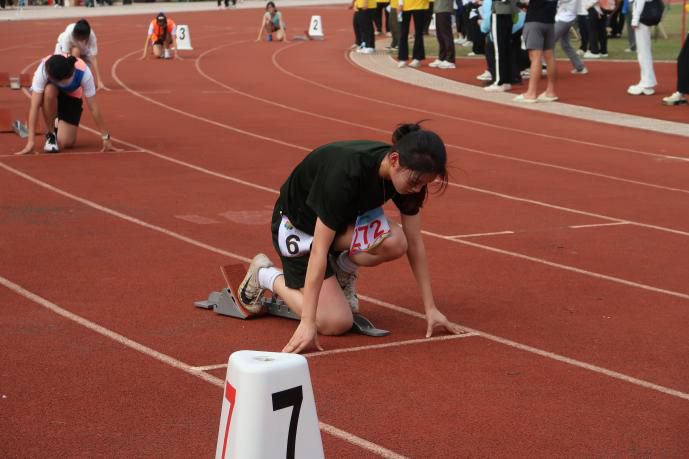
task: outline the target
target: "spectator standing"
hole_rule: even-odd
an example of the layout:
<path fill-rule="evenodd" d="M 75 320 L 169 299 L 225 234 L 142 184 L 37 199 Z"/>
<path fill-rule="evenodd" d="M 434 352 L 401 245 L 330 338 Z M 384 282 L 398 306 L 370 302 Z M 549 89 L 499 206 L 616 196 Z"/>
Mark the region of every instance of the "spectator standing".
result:
<path fill-rule="evenodd" d="M 402 18 L 400 32 L 400 37 L 398 57 L 400 68 L 408 66 L 413 68 L 417 68 L 421 66 L 421 61 L 425 60 L 425 51 L 423 37 L 423 29 L 425 24 L 426 14 L 429 7 L 429 0 L 400 0 L 399 3 Z M 408 38 L 412 19 L 413 17 L 415 35 L 411 62 L 407 62 L 409 57 L 409 51 Z"/>
<path fill-rule="evenodd" d="M 434 10 L 436 21 L 436 36 L 439 46 L 438 58 L 428 66 L 443 69 L 452 69 L 456 68 L 455 61 L 455 51 L 452 28 L 453 0 L 435 0 L 434 5 Z"/>
<path fill-rule="evenodd" d="M 577 13 L 581 0 L 558 0 L 556 17 L 555 18 L 555 41 L 560 43 L 561 48 L 567 56 L 574 67 L 572 71 L 573 74 L 585 74 L 589 72 L 583 64 L 579 56 L 570 44 L 570 30 L 574 24 L 577 18 Z"/>
<path fill-rule="evenodd" d="M 657 82 L 654 70 L 651 46 L 651 27 L 639 22 L 641 14 L 644 8 L 645 0 L 633 0 L 632 4 L 632 20 L 631 25 L 635 32 L 635 37 L 637 49 L 637 57 L 640 68 L 640 80 L 638 84 L 629 86 L 627 92 L 631 95 L 654 95 Z"/>

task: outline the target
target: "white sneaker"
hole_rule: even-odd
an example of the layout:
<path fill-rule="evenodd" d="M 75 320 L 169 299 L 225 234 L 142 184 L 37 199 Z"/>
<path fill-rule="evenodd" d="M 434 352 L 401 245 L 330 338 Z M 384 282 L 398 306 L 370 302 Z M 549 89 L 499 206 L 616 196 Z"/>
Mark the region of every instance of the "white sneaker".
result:
<path fill-rule="evenodd" d="M 359 312 L 359 300 L 356 294 L 356 281 L 359 273 L 348 273 L 344 271 L 338 266 L 335 257 L 329 259 L 331 267 L 335 273 L 336 278 L 353 313 Z"/>
<path fill-rule="evenodd" d="M 579 75 L 587 74 L 589 73 L 587 68 L 585 67 L 584 66 L 581 70 L 573 69 L 572 69 L 571 73 L 574 74 L 581 74 Z"/>
<path fill-rule="evenodd" d="M 627 93 L 631 95 L 653 95 L 656 91 L 652 88 L 647 88 L 640 86 L 642 85 L 636 84 L 638 85 L 632 85 L 628 87 Z"/>
<path fill-rule="evenodd" d="M 530 69 L 525 69 L 520 72 L 520 77 L 521 75 L 522 79 L 530 79 Z"/>
<path fill-rule="evenodd" d="M 53 132 L 49 132 L 45 135 L 46 139 L 44 147 L 44 151 L 48 153 L 55 153 L 59 152 L 59 147 L 56 140 L 56 134 Z"/>
<path fill-rule="evenodd" d="M 586 53 L 583 50 L 579 49 L 575 52 L 580 56 L 582 56 Z"/>
<path fill-rule="evenodd" d="M 420 61 L 416 59 L 413 59 L 409 64 L 410 67 L 414 68 L 418 68 L 422 65 Z"/>
<path fill-rule="evenodd" d="M 375 53 L 375 49 L 374 48 L 366 47 L 367 48 L 362 48 L 359 52 L 363 54 L 373 54 Z"/>
<path fill-rule="evenodd" d="M 467 55 L 467 56 L 472 57 L 476 56 L 476 52 L 475 54 L 472 50 L 472 52 L 469 52 Z"/>
<path fill-rule="evenodd" d="M 467 39 L 463 37 L 461 37 L 454 40 L 454 44 L 458 45 L 462 45 L 467 42 Z"/>
<path fill-rule="evenodd" d="M 492 75 L 489 70 L 485 70 L 484 72 L 476 77 L 477 80 L 482 81 L 491 81 L 492 79 Z"/>
<path fill-rule="evenodd" d="M 512 88 L 510 84 L 505 84 L 499 85 L 495 83 L 491 85 L 484 88 L 485 91 L 490 92 L 506 92 L 511 90 Z"/>
<path fill-rule="evenodd" d="M 609 56 L 608 53 L 602 53 L 600 54 L 601 58 L 607 58 Z"/>
<path fill-rule="evenodd" d="M 434 68 L 440 67 L 443 61 L 441 61 L 438 59 L 437 59 L 432 62 L 428 64 L 429 67 Z"/>
<path fill-rule="evenodd" d="M 268 257 L 264 253 L 259 253 L 253 258 L 245 277 L 238 287 L 237 298 L 243 307 L 252 315 L 258 315 L 265 312 L 265 308 L 260 301 L 263 290 L 260 286 L 258 278 L 258 270 L 262 268 L 266 268 L 274 266 Z"/>
<path fill-rule="evenodd" d="M 441 61 L 441 62 L 438 67 L 441 69 L 455 69 L 456 67 L 457 66 L 453 63 L 446 61 Z"/>
<path fill-rule="evenodd" d="M 398 64 L 398 68 L 404 68 L 408 66 L 408 62 L 406 61 L 399 61 Z"/>
<path fill-rule="evenodd" d="M 662 99 L 662 105 L 683 105 L 689 103 L 682 92 L 676 92 L 671 95 Z"/>
<path fill-rule="evenodd" d="M 635 52 L 636 52 L 636 50 L 631 48 L 625 48 L 624 52 L 630 53 Z"/>
<path fill-rule="evenodd" d="M 473 42 L 468 40 L 467 40 L 461 45 L 464 47 L 471 47 L 473 46 Z"/>
<path fill-rule="evenodd" d="M 589 59 L 598 59 L 601 57 L 600 54 L 596 54 L 589 52 L 591 51 L 586 51 L 583 56 L 584 58 Z"/>

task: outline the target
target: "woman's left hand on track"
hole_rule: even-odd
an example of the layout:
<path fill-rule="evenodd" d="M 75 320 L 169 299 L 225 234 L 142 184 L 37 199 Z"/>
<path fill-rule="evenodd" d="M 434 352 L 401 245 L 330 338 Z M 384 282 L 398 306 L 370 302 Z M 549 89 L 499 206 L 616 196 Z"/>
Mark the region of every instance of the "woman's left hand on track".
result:
<path fill-rule="evenodd" d="M 99 81 L 98 85 L 97 90 L 109 91 L 110 89 L 106 87 L 103 83 Z"/>
<path fill-rule="evenodd" d="M 35 149 L 34 151 L 35 146 L 33 142 L 29 142 L 25 147 L 25 148 L 18 152 L 17 152 L 13 154 L 18 155 L 35 154 Z"/>
<path fill-rule="evenodd" d="M 299 353 L 308 347 L 312 344 L 320 351 L 324 351 L 323 350 L 318 341 L 317 329 L 315 323 L 300 321 L 300 323 L 289 342 L 283 349 L 282 352 L 289 353 Z"/>
<path fill-rule="evenodd" d="M 430 338 L 433 334 L 433 332 L 436 327 L 440 327 L 444 328 L 448 332 L 454 334 L 460 334 L 464 331 L 457 325 L 450 322 L 438 309 L 434 307 L 426 313 L 427 327 L 426 338 Z"/>

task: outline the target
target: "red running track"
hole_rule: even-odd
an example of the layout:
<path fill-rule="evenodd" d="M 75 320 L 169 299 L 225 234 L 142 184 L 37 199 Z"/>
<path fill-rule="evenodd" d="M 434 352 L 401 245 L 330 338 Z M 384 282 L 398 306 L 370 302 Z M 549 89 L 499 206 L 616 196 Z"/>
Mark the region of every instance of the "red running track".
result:
<path fill-rule="evenodd" d="M 224 369 L 194 372 L 190 367 L 221 364 L 237 349 L 279 350 L 290 337 L 295 323 L 270 318 L 247 323 L 221 318 L 191 305 L 222 284 L 217 266 L 250 257 L 259 250 L 272 254 L 267 223 L 277 190 L 288 173 L 310 148 L 335 139 L 366 138 L 386 140 L 396 122 L 426 118 L 446 141 L 453 166 L 452 185 L 444 196 L 431 198 L 423 214 L 437 305 L 453 320 L 478 335 L 454 339 L 405 344 L 424 335 L 421 307 L 409 270 L 401 260 L 382 270 L 365 270 L 360 281 L 364 312 L 393 335 L 378 340 L 352 335 L 322 339 L 327 351 L 386 343 L 392 347 L 309 356 L 320 420 L 404 457 L 505 456 L 680 456 L 689 449 L 689 376 L 687 323 L 689 302 L 688 150 L 679 138 L 526 111 L 443 94 L 379 78 L 350 64 L 343 53 L 351 39 L 349 13 L 337 8 L 285 10 L 291 24 L 307 23 L 310 14 L 322 13 L 329 39 L 323 42 L 279 44 L 253 43 L 256 12 L 241 10 L 175 15 L 192 28 L 195 50 L 179 62 L 137 61 L 147 18 L 97 18 L 92 21 L 101 38 L 101 60 L 111 92 L 98 95 L 112 133 L 124 153 L 98 154 L 99 137 L 82 129 L 78 154 L 24 157 L 0 156 L 2 241 L 0 311 L 4 416 L 0 422 L 0 442 L 4 456 L 79 455 L 199 457 L 211 455 L 215 444 Z M 2 51 L 12 72 L 32 67 L 67 21 L 44 21 L 23 47 Z M 353 437 L 322 434 L 328 457 L 375 457 L 384 449 L 358 447 Z M 59 307 L 147 347 L 135 349 L 56 313 Z M 0 100 L 19 115 L 27 110 L 25 94 L 0 91 Z M 3 155 L 21 147 L 18 137 L 0 136 Z M 20 35 L 29 22 L 4 25 L 1 36 Z M 148 348 L 170 357 L 164 362 L 144 353 Z M 87 114 L 83 125 L 94 126 Z"/>

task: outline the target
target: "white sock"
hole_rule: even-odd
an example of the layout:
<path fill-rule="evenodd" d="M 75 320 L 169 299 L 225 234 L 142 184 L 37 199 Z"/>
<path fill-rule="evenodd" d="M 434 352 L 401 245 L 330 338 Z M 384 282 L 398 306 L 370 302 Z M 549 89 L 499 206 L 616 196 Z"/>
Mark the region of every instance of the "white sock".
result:
<path fill-rule="evenodd" d="M 358 265 L 357 265 L 350 259 L 347 251 L 344 251 L 337 257 L 336 262 L 337 266 L 343 271 L 347 273 L 352 274 L 356 273 L 358 269 Z"/>
<path fill-rule="evenodd" d="M 258 281 L 261 288 L 266 289 L 272 292 L 275 280 L 278 276 L 283 275 L 283 272 L 274 267 L 267 268 L 262 268 L 258 270 Z"/>

